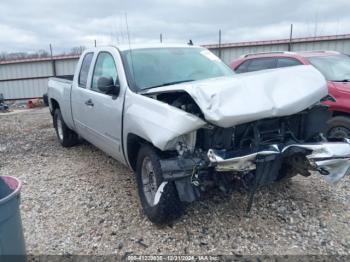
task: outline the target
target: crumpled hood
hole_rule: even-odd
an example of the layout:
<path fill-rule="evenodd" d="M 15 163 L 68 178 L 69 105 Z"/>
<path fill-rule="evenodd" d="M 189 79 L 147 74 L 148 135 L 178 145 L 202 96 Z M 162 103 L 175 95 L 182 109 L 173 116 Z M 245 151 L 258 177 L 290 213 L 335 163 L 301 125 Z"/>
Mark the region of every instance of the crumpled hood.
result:
<path fill-rule="evenodd" d="M 150 94 L 163 92 L 184 91 L 190 94 L 203 113 L 206 120 L 211 123 L 224 128 L 265 118 L 284 116 L 295 114 L 311 106 L 319 101 L 328 94 L 327 84 L 320 72 L 310 65 L 296 66 L 255 72 L 237 75 L 230 77 L 224 77 L 198 81 L 151 89 L 145 93 Z"/>

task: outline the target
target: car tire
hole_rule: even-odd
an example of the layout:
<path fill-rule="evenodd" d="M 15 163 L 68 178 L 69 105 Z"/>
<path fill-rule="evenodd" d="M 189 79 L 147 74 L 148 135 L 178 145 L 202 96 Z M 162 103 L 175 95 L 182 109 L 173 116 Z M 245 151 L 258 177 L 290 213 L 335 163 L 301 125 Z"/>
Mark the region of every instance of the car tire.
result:
<path fill-rule="evenodd" d="M 154 205 L 154 195 L 160 185 L 162 184 L 163 180 L 162 172 L 160 164 L 160 158 L 154 148 L 148 145 L 142 145 L 138 153 L 136 168 L 136 177 L 141 205 L 145 214 L 152 223 L 159 224 L 167 224 L 179 217 L 180 217 L 183 211 L 183 205 L 179 198 L 177 190 L 174 182 L 168 182 L 163 189 L 163 192 L 157 204 Z"/>
<path fill-rule="evenodd" d="M 57 137 L 60 143 L 63 147 L 71 147 L 75 145 L 79 142 L 79 138 L 77 134 L 72 130 L 68 128 L 63 119 L 61 114 L 60 109 L 56 109 L 54 113 L 53 120 L 53 124 L 56 131 Z"/>
<path fill-rule="evenodd" d="M 350 138 L 350 117 L 344 116 L 336 116 L 332 118 L 327 122 L 327 128 L 326 135 L 327 133 L 327 138 L 333 139 Z"/>
<path fill-rule="evenodd" d="M 44 94 L 43 95 L 43 102 L 45 106 L 49 106 L 48 98 L 48 94 L 46 93 Z"/>

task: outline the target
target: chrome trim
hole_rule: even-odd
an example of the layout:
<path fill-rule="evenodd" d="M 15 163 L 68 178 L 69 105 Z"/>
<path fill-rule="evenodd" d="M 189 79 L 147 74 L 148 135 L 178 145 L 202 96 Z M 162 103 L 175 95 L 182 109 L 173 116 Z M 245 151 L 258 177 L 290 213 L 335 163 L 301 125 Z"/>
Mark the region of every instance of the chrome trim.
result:
<path fill-rule="evenodd" d="M 221 156 L 216 153 L 214 149 L 209 149 L 207 155 L 211 163 L 215 164 L 216 166 L 216 170 L 219 171 L 247 171 L 256 169 L 255 161 L 257 156 L 260 155 L 267 155 L 280 154 L 280 152 L 277 145 L 271 145 L 269 149 L 264 150 L 250 154 L 236 157 L 234 158 L 225 159 Z"/>
<path fill-rule="evenodd" d="M 344 142 L 326 142 L 311 144 L 294 144 L 286 146 L 281 149 L 276 143 L 272 145 L 267 149 L 252 153 L 231 158 L 224 158 L 222 154 L 218 151 L 211 149 L 208 150 L 207 155 L 210 162 L 215 168 L 218 171 L 229 171 L 244 172 L 256 169 L 256 165 L 255 163 L 257 156 L 279 154 L 283 154 L 289 149 L 295 147 L 310 150 L 310 154 L 306 156 L 310 163 L 312 165 L 329 173 L 330 174 L 324 176 L 327 182 L 332 183 L 336 183 L 343 177 L 350 174 L 350 140 L 346 138 Z"/>

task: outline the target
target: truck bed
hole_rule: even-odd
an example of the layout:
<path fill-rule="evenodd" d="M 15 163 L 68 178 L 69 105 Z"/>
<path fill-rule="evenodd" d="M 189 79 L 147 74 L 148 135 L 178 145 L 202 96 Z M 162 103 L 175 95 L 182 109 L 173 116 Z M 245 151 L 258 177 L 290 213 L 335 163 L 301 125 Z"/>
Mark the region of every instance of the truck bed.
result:
<path fill-rule="evenodd" d="M 71 89 L 73 81 L 73 76 L 67 75 L 65 76 L 53 77 L 49 78 L 48 84 L 48 88 L 49 104 L 55 102 L 59 104 L 60 106 L 61 113 L 65 120 L 67 126 L 72 129 L 73 127 L 73 120 L 71 114 L 71 108 L 70 99 Z"/>
<path fill-rule="evenodd" d="M 74 75 L 65 75 L 61 76 L 57 76 L 49 78 L 52 79 L 52 80 L 66 83 L 71 83 L 73 81 Z"/>

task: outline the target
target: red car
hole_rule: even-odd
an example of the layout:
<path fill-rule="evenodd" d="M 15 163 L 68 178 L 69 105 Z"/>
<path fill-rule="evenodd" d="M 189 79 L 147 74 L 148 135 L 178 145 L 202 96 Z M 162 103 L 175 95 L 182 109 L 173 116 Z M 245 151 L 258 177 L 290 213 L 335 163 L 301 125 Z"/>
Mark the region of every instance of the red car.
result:
<path fill-rule="evenodd" d="M 327 136 L 336 138 L 345 137 L 350 138 L 350 57 L 340 53 L 332 51 L 316 51 L 294 52 L 282 52 L 275 52 L 251 54 L 244 55 L 231 63 L 231 68 L 237 73 L 243 73 L 261 70 L 300 65 L 312 65 L 322 73 L 328 82 L 329 94 L 336 100 L 324 102 L 333 113 L 333 117 L 328 123 Z"/>

